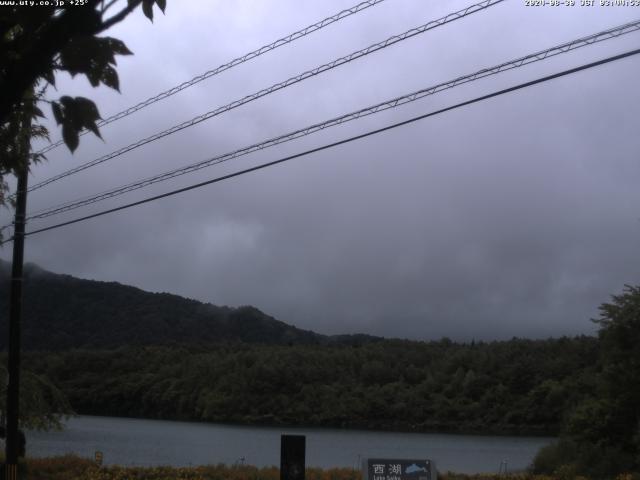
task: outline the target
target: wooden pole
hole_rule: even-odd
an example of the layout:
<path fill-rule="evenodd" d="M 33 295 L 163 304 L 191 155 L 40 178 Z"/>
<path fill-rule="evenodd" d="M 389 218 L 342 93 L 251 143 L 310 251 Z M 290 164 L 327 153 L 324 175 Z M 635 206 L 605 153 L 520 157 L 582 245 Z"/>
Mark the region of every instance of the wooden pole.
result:
<path fill-rule="evenodd" d="M 19 419 L 20 363 L 20 352 L 21 336 L 20 327 L 22 312 L 25 222 L 28 180 L 29 155 L 30 141 L 29 134 L 31 117 L 25 113 L 26 118 L 23 127 L 24 139 L 22 144 L 24 165 L 20 167 L 17 184 L 13 244 L 12 271 L 10 293 L 9 340 L 8 361 L 7 418 L 5 459 L 6 463 L 6 480 L 17 480 L 18 461 L 20 446 L 20 441 L 18 433 Z"/>

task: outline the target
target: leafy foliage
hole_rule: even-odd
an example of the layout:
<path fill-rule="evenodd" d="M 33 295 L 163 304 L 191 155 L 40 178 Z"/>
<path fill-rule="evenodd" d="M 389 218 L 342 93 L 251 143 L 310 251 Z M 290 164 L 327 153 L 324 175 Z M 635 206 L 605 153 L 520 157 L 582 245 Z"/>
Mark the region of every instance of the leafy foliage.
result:
<path fill-rule="evenodd" d="M 73 151 L 77 148 L 79 141 L 78 132 L 84 129 L 89 130 L 101 138 L 96 122 L 100 117 L 97 108 L 93 102 L 83 97 L 78 97 L 74 98 L 67 96 L 62 96 L 59 102 L 52 102 L 52 109 L 54 117 L 58 125 L 62 125 L 62 132 L 63 138 L 68 147 Z"/>
<path fill-rule="evenodd" d="M 541 453 L 536 461 L 538 472 L 551 472 L 563 465 L 577 473 L 600 478 L 611 478 L 624 472 L 640 472 L 640 348 L 640 287 L 627 286 L 622 294 L 613 296 L 612 302 L 603 304 L 600 308 L 601 316 L 596 322 L 601 326 L 599 333 L 600 353 L 593 386 L 568 418 L 559 443 Z"/>
<path fill-rule="evenodd" d="M 63 420 L 73 413 L 67 399 L 62 393 L 52 382 L 42 375 L 37 375 L 30 371 L 22 371 L 20 389 L 20 427 L 26 429 L 44 430 L 55 429 L 61 429 Z M 6 412 L 6 393 L 8 374 L 4 367 L 0 366 L 0 418 L 5 418 Z"/>
<path fill-rule="evenodd" d="M 115 55 L 131 55 L 132 53 L 121 40 L 108 37 L 83 36 L 71 39 L 65 47 L 61 50 L 59 58 L 59 70 L 66 71 L 72 75 L 85 74 L 93 87 L 97 87 L 101 83 L 111 88 L 119 90 L 117 71 L 112 67 L 116 65 Z"/>
<path fill-rule="evenodd" d="M 0 205 L 5 203 L 6 183 L 3 176 L 9 173 L 15 173 L 25 167 L 25 159 L 31 164 L 37 163 L 45 157 L 30 153 L 27 147 L 31 139 L 49 138 L 47 129 L 41 125 L 34 123 L 34 119 L 45 117 L 37 104 L 44 94 L 44 89 L 37 93 L 32 92 L 22 100 L 19 110 L 9 115 L 5 122 L 0 125 L 0 161 L 0 180 L 4 185 L 0 186 Z"/>
<path fill-rule="evenodd" d="M 54 86 L 56 73 L 67 72 L 73 76 L 84 74 L 94 88 L 101 84 L 119 91 L 119 81 L 116 69 L 116 55 L 131 55 L 130 51 L 122 41 L 109 37 L 96 36 L 121 21 L 142 3 L 143 13 L 151 20 L 153 16 L 153 6 L 157 5 L 164 13 L 167 0 L 134 0 L 106 2 L 95 0 L 88 0 L 80 7 L 63 2 L 57 7 L 54 2 L 28 9 L 16 2 L 15 6 L 6 5 L 0 8 L 0 115 L 0 205 L 6 205 L 8 185 L 4 179 L 5 175 L 23 170 L 25 161 L 32 163 L 45 157 L 30 155 L 25 149 L 33 138 L 48 138 L 48 132 L 43 126 L 33 123 L 44 114 L 37 104 L 44 99 L 47 85 Z M 100 116 L 94 101 L 83 97 L 64 96 L 57 101 L 49 101 L 57 124 L 62 126 L 63 140 L 72 152 L 79 146 L 79 132 L 86 129 L 100 136 L 97 124 Z M 109 10 L 120 7 L 113 15 Z"/>

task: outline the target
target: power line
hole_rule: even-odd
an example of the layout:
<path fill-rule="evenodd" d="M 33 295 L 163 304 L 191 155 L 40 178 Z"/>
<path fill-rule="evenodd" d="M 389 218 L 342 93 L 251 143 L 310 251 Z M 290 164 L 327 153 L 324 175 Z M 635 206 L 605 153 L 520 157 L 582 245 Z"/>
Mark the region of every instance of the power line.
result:
<path fill-rule="evenodd" d="M 639 54 L 640 49 L 636 49 L 627 52 L 556 73 L 523 83 L 441 109 L 361 134 L 292 155 L 270 162 L 262 164 L 233 173 L 212 179 L 124 205 L 99 212 L 28 232 L 24 235 L 32 235 L 59 228 L 130 208 L 212 184 L 216 183 L 269 167 L 311 154 L 315 153 L 358 140 L 406 125 L 456 109 L 552 80 Z M 10 238 L 0 244 L 8 243 L 14 239 Z"/>
<path fill-rule="evenodd" d="M 139 147 L 197 124 L 250 102 L 342 65 L 418 35 L 430 30 L 486 9 L 500 3 L 505 0 L 483 0 L 483 1 L 447 15 L 405 32 L 391 37 L 328 63 L 310 70 L 235 101 L 198 116 L 122 148 L 108 154 L 49 178 L 30 187 L 28 191 L 33 191 L 56 181 L 112 159 Z"/>
<path fill-rule="evenodd" d="M 341 11 L 320 21 L 306 27 L 234 59 L 211 70 L 205 72 L 168 90 L 162 92 L 139 103 L 98 122 L 98 128 L 126 117 L 152 104 L 172 96 L 181 91 L 209 78 L 292 42 L 366 9 L 384 2 L 386 0 L 367 0 L 347 9 Z M 63 144 L 63 139 L 42 148 L 38 153 L 45 153 L 54 149 Z M 87 134 L 88 130 L 83 130 L 80 135 Z"/>
<path fill-rule="evenodd" d="M 398 97 L 319 123 L 309 126 L 187 166 L 176 169 L 84 198 L 63 203 L 63 204 L 31 213 L 26 220 L 40 219 L 76 209 L 94 203 L 111 198 L 214 165 L 321 131 L 328 128 L 409 103 L 447 89 L 539 61 L 589 45 L 640 30 L 640 19 L 601 32 L 577 39 L 491 67 Z"/>

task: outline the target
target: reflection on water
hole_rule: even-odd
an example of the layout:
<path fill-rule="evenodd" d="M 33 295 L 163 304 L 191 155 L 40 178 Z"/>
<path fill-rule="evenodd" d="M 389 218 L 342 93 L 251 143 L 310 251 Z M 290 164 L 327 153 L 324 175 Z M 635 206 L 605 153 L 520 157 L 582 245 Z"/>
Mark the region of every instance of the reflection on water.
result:
<path fill-rule="evenodd" d="M 442 471 L 450 470 L 464 473 L 497 472 L 506 460 L 509 471 L 526 469 L 539 448 L 551 442 L 551 438 L 521 437 L 506 437 L 403 433 L 303 428 L 275 428 L 232 426 L 211 424 L 85 416 L 69 419 L 66 430 L 59 432 L 30 432 L 27 436 L 27 447 L 29 456 L 50 456 L 71 453 L 92 458 L 97 450 L 104 452 L 104 464 L 137 465 L 164 465 L 183 466 L 224 463 L 231 465 L 244 459 L 245 464 L 260 466 L 279 465 L 280 435 L 286 433 L 307 435 L 307 466 L 359 468 L 359 460 L 364 457 L 389 458 L 422 458 L 434 460 L 438 469 Z"/>

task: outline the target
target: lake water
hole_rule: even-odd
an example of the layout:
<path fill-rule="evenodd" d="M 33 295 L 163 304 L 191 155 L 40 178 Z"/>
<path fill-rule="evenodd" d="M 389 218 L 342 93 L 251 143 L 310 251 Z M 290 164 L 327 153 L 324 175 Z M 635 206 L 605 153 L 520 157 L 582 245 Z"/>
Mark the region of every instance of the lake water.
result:
<path fill-rule="evenodd" d="M 258 466 L 279 465 L 280 451 L 280 434 L 306 434 L 307 466 L 328 467 L 358 467 L 360 457 L 433 459 L 439 470 L 465 473 L 498 472 L 501 462 L 506 461 L 509 471 L 525 469 L 529 465 L 538 449 L 551 442 L 551 438 L 529 437 L 506 437 L 382 432 L 328 429 L 251 427 L 196 423 L 86 416 L 79 416 L 69 420 L 63 432 L 28 432 L 27 437 L 28 455 L 38 457 L 59 455 L 70 453 L 92 458 L 96 450 L 103 451 L 105 464 L 154 466 L 159 465 L 185 466 L 223 463 L 231 465 L 237 462 Z"/>

